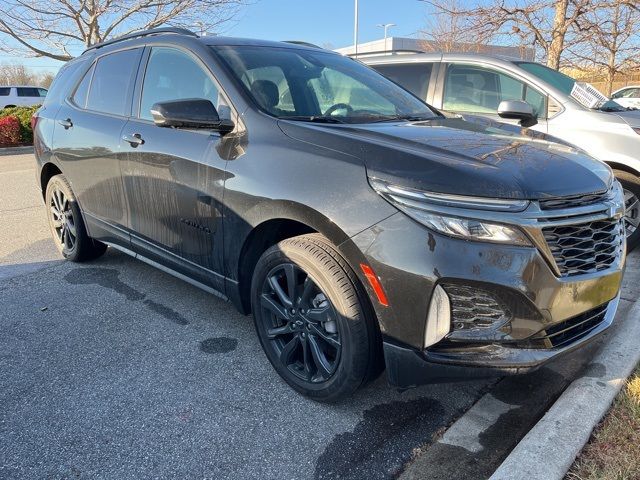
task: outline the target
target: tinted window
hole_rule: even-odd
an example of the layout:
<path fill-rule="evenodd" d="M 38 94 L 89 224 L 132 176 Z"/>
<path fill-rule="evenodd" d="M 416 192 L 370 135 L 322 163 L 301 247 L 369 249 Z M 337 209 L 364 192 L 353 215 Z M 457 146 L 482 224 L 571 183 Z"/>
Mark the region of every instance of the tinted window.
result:
<path fill-rule="evenodd" d="M 458 112 L 488 113 L 495 114 L 501 101 L 508 100 L 524 100 L 530 104 L 536 114 L 546 115 L 546 97 L 523 82 L 507 75 L 493 70 L 466 65 L 452 65 L 447 68 L 443 101 L 443 109 Z"/>
<path fill-rule="evenodd" d="M 124 115 L 128 113 L 127 100 L 134 72 L 137 68 L 139 60 L 140 49 L 131 49 L 110 54 L 100 58 L 97 62 L 86 104 L 88 109 L 96 111 L 118 115 Z"/>
<path fill-rule="evenodd" d="M 9 87 L 0 87 L 0 96 L 9 96 L 11 88 Z"/>
<path fill-rule="evenodd" d="M 211 77 L 204 69 L 199 62 L 188 54 L 173 48 L 158 47 L 152 49 L 147 66 L 143 86 L 140 111 L 139 117 L 147 119 L 152 119 L 150 111 L 152 105 L 158 102 L 196 98 L 210 100 L 216 108 L 221 118 L 229 118 L 229 108 L 213 82 Z"/>
<path fill-rule="evenodd" d="M 17 96 L 20 97 L 40 97 L 39 92 L 37 88 L 25 87 L 18 87 L 17 90 Z"/>
<path fill-rule="evenodd" d="M 420 63 L 418 64 L 390 65 L 374 65 L 373 68 L 411 92 L 419 98 L 424 101 L 426 100 L 430 77 L 433 69 L 433 63 Z"/>
<path fill-rule="evenodd" d="M 94 70 L 94 66 L 92 66 L 84 76 L 82 80 L 78 86 L 72 98 L 73 103 L 82 108 L 85 108 L 86 104 L 87 96 L 91 80 Z"/>

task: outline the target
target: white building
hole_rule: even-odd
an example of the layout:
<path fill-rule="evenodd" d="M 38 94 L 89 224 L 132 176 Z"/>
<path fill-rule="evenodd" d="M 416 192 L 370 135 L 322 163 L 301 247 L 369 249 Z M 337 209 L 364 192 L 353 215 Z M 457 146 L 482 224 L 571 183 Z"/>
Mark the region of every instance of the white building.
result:
<path fill-rule="evenodd" d="M 437 52 L 443 50 L 437 44 L 428 40 L 404 37 L 389 37 L 386 39 L 380 39 L 358 44 L 358 55 L 381 55 L 393 53 L 397 54 L 423 52 Z M 535 60 L 535 50 L 531 47 L 512 47 L 496 45 L 476 44 L 459 44 L 447 50 L 453 52 L 481 53 L 492 55 L 496 55 L 509 58 L 527 60 L 531 61 Z M 336 49 L 335 51 L 344 55 L 355 55 L 355 49 L 353 45 Z"/>

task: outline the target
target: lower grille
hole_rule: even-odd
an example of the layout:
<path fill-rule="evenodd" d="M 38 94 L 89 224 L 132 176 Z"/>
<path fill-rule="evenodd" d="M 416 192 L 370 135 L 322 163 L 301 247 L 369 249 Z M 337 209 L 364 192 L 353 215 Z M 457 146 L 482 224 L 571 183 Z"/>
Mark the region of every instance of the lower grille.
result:
<path fill-rule="evenodd" d="M 609 268 L 615 261 L 621 253 L 624 245 L 624 228 L 621 220 L 606 219 L 577 225 L 546 227 L 542 229 L 546 241 L 562 277 L 596 272 Z"/>
<path fill-rule="evenodd" d="M 554 348 L 561 347 L 574 342 L 587 335 L 604 321 L 606 314 L 608 303 L 589 311 L 548 328 L 545 331 L 546 335 L 542 338 L 548 339 Z"/>
<path fill-rule="evenodd" d="M 490 293 L 474 287 L 462 285 L 448 284 L 442 285 L 449 297 L 451 310 L 452 324 L 454 332 L 463 331 L 470 333 L 474 330 L 479 331 L 498 328 L 506 323 L 511 317 L 511 315 L 506 307 Z"/>

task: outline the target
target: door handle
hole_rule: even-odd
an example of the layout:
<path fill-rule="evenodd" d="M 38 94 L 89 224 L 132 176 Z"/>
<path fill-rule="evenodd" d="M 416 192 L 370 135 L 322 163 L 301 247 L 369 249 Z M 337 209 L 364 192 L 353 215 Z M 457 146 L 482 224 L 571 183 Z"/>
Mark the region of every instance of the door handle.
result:
<path fill-rule="evenodd" d="M 131 145 L 131 147 L 136 148 L 136 147 L 145 143 L 140 134 L 136 133 L 135 134 L 129 135 L 123 135 L 122 139 Z"/>
<path fill-rule="evenodd" d="M 69 118 L 62 120 L 58 120 L 58 123 L 65 128 L 65 130 L 70 128 L 74 125 L 73 124 L 70 118 Z"/>

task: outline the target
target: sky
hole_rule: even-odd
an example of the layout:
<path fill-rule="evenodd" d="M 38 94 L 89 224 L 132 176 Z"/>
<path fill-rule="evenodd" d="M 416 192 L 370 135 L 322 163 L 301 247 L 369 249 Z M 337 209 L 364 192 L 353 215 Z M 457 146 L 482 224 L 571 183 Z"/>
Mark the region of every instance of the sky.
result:
<path fill-rule="evenodd" d="M 223 35 L 273 40 L 303 40 L 323 46 L 330 45 L 337 48 L 353 44 L 354 0 L 248 0 L 252 2 L 242 8 L 237 18 L 224 27 Z M 359 42 L 363 42 L 383 38 L 383 30 L 375 25 L 382 23 L 394 23 L 398 26 L 389 29 L 389 36 L 415 36 L 424 25 L 428 7 L 425 3 L 418 0 L 359 0 Z M 0 54 L 0 63 L 22 63 L 39 72 L 57 71 L 60 63 L 50 59 L 26 59 Z"/>

